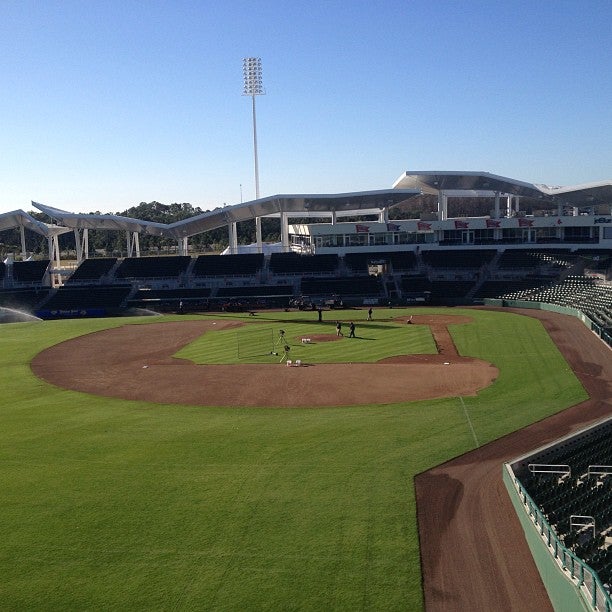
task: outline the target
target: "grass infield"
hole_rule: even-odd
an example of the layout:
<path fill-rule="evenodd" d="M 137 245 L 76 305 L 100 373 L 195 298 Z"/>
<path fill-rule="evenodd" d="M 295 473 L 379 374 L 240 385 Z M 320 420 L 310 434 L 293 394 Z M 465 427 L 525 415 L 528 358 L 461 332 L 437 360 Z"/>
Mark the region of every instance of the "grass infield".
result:
<path fill-rule="evenodd" d="M 469 315 L 475 322 L 450 328 L 460 354 L 493 362 L 501 372 L 496 382 L 476 396 L 390 405 L 316 409 L 221 409 L 122 401 L 58 389 L 34 377 L 27 364 L 40 350 L 77 335 L 133 321 L 121 319 L 12 324 L 0 327 L 0 488 L 0 573 L 0 609 L 79 609 L 316 610 L 416 610 L 423 607 L 413 484 L 414 474 L 474 448 L 474 437 L 465 411 L 481 444 L 584 400 L 584 390 L 538 321 L 510 313 L 452 309 L 438 312 Z M 371 341 L 351 344 L 348 340 L 303 347 L 322 361 L 374 361 L 389 354 L 434 351 L 429 331 L 385 321 L 403 311 L 377 311 Z M 209 334 L 182 350 L 179 356 L 203 363 L 237 362 L 236 330 Z M 314 331 L 319 325 L 310 313 L 259 313 L 256 324 L 284 330 L 298 352 L 301 333 L 334 333 L 333 322 L 324 322 L 325 332 Z M 359 337 L 365 311 L 338 312 L 345 322 L 354 316 Z M 161 319 L 138 319 L 140 325 Z"/>

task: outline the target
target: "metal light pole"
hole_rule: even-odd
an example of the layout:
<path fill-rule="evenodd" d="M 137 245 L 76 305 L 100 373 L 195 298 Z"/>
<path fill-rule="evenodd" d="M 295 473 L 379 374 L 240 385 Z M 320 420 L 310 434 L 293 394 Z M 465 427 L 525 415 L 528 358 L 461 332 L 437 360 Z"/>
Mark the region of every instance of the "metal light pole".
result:
<path fill-rule="evenodd" d="M 260 198 L 259 183 L 259 173 L 257 143 L 256 114 L 255 96 L 265 94 L 262 81 L 262 73 L 261 58 L 250 57 L 248 58 L 243 58 L 243 95 L 251 96 L 252 100 L 253 133 L 254 153 L 255 185 L 256 200 Z M 261 217 L 257 216 L 255 219 L 256 239 L 258 252 L 263 252 L 262 234 Z"/>
<path fill-rule="evenodd" d="M 260 198 L 259 187 L 259 178 L 256 121 L 256 107 L 255 96 L 265 94 L 262 81 L 262 71 L 261 58 L 250 57 L 243 59 L 243 78 L 244 84 L 243 91 L 243 95 L 252 97 L 253 134 L 255 175 L 256 200 Z"/>

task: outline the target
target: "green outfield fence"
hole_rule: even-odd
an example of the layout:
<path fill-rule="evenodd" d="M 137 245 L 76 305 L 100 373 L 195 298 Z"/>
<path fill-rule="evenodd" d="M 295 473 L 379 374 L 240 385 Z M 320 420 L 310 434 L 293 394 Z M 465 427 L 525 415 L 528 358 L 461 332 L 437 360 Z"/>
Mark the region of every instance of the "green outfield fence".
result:
<path fill-rule="evenodd" d="M 555 610 L 559 612 L 573 612 L 577 610 L 595 610 L 605 612 L 612 612 L 612 600 L 609 593 L 604 587 L 595 571 L 568 549 L 564 545 L 514 473 L 510 465 L 506 463 L 503 468 L 503 479 L 517 513 L 536 564 Z"/>
<path fill-rule="evenodd" d="M 495 306 L 519 308 L 532 309 L 556 312 L 562 314 L 573 316 L 579 319 L 592 331 L 612 348 L 612 335 L 598 324 L 592 320 L 583 312 L 579 309 L 541 302 L 522 300 L 490 299 L 488 298 L 484 300 L 484 304 L 490 306 Z"/>

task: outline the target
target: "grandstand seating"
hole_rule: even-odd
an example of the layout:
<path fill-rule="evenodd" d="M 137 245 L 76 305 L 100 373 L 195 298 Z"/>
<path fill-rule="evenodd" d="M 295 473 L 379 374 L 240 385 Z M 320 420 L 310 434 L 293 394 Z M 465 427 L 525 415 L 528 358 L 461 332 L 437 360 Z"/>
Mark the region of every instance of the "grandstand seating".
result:
<path fill-rule="evenodd" d="M 115 272 L 115 276 L 120 279 L 137 278 L 170 278 L 177 277 L 186 271 L 191 261 L 190 256 L 155 256 L 151 257 L 133 257 L 124 259 Z"/>
<path fill-rule="evenodd" d="M 292 252 L 274 253 L 268 256 L 258 253 L 228 255 L 174 256 L 127 258 L 122 261 L 112 258 L 88 258 L 74 271 L 64 287 L 134 283 L 134 290 L 148 288 L 147 292 L 138 291 L 128 302 L 129 306 L 149 307 L 153 303 L 173 309 L 181 301 L 196 307 L 214 307 L 223 301 L 238 299 L 253 304 L 260 298 L 262 306 L 286 307 L 287 301 L 279 298 L 294 298 L 301 294 L 318 298 L 338 295 L 347 305 L 365 298 L 410 304 L 423 301 L 435 304 L 468 304 L 490 298 L 544 302 L 579 309 L 590 318 L 597 333 L 612 329 L 612 286 L 606 283 L 612 252 L 583 249 L 573 252 L 566 249 L 507 249 L 500 253 L 492 249 L 462 249 L 351 252 L 340 257 L 336 254 L 304 255 Z M 8 290 L 40 286 L 49 262 L 15 262 L 1 285 Z M 14 293 L 12 299 L 23 299 L 30 307 L 39 306 L 46 294 L 34 294 L 28 298 L 22 293 Z M 601 268 L 594 276 L 580 274 L 587 262 L 590 269 Z M 377 277 L 367 275 L 369 266 L 382 264 Z M 9 269 L 2 263 L 0 275 Z"/>
<path fill-rule="evenodd" d="M 502 296 L 507 299 L 517 299 L 550 303 L 575 308 L 580 310 L 609 312 L 612 308 L 612 285 L 604 284 L 589 276 L 568 276 L 562 281 L 543 288 L 527 289 L 507 293 Z"/>
<path fill-rule="evenodd" d="M 384 290 L 380 278 L 375 276 L 352 276 L 350 277 L 318 278 L 303 278 L 301 284 L 301 293 L 314 296 L 336 295 L 345 296 L 380 297 L 384 296 Z"/>
<path fill-rule="evenodd" d="M 445 250 L 423 250 L 421 253 L 423 259 L 426 264 L 434 268 L 449 268 L 472 269 L 478 269 L 487 264 L 496 256 L 496 249 L 476 249 L 454 250 L 447 249 Z"/>
<path fill-rule="evenodd" d="M 417 260 L 414 251 L 387 251 L 383 252 L 375 252 L 361 253 L 355 252 L 344 254 L 344 263 L 349 270 L 362 274 L 368 273 L 368 266 L 371 262 L 384 261 L 390 263 L 392 272 L 404 272 L 416 268 L 417 264 Z"/>
<path fill-rule="evenodd" d="M 273 274 L 310 274 L 323 273 L 332 274 L 336 272 L 339 264 L 339 260 L 337 254 L 301 255 L 293 252 L 281 253 L 275 252 L 271 254 L 269 268 Z"/>
<path fill-rule="evenodd" d="M 410 293 L 416 293 L 431 292 L 431 283 L 425 275 L 403 275 L 400 280 L 400 287 L 403 294 Z"/>
<path fill-rule="evenodd" d="M 468 294 L 474 286 L 474 281 L 432 281 L 430 285 L 430 302 L 433 304 L 449 304 L 466 303 L 468 298 Z"/>
<path fill-rule="evenodd" d="M 44 260 L 38 260 L 14 262 L 12 266 L 13 272 L 13 281 L 16 283 L 41 283 L 43 280 L 49 266 L 50 260 L 46 259 Z"/>
<path fill-rule="evenodd" d="M 39 307 L 38 314 L 44 318 L 44 313 L 48 311 L 70 311 L 77 310 L 81 311 L 94 310 L 109 312 L 113 312 L 119 309 L 124 301 L 132 290 L 131 285 L 91 285 L 87 286 L 62 286 L 44 303 Z"/>
<path fill-rule="evenodd" d="M 289 285 L 259 285 L 255 286 L 251 286 L 225 287 L 218 289 L 216 296 L 220 298 L 253 297 L 284 296 L 289 297 L 293 296 L 293 286 Z"/>
<path fill-rule="evenodd" d="M 576 256 L 570 253 L 569 249 L 550 250 L 546 249 L 506 249 L 500 256 L 498 263 L 499 269 L 536 269 L 541 267 L 558 268 L 566 268 L 572 265 L 576 260 Z"/>
<path fill-rule="evenodd" d="M 9 308 L 30 312 L 34 310 L 42 302 L 47 298 L 50 292 L 50 287 L 36 287 L 38 288 L 14 289 L 4 290 L 0 291 L 0 307 Z"/>
<path fill-rule="evenodd" d="M 591 466 L 612 466 L 612 419 L 607 422 L 569 440 L 560 443 L 524 459 L 515 471 L 533 501 L 538 505 L 566 546 L 598 573 L 602 583 L 612 585 L 612 546 L 606 544 L 606 536 L 612 533 L 612 474 L 605 475 L 590 473 Z M 530 465 L 569 466 L 569 473 L 565 474 L 528 470 Z M 593 517 L 594 525 L 587 527 L 572 526 L 571 515 Z"/>
<path fill-rule="evenodd" d="M 522 278 L 509 280 L 486 280 L 477 290 L 474 297 L 475 299 L 494 298 L 500 298 L 512 294 L 527 294 L 536 289 L 543 287 L 548 286 L 551 282 L 549 277 L 527 276 Z"/>
<path fill-rule="evenodd" d="M 218 255 L 202 255 L 198 257 L 194 264 L 192 272 L 195 277 L 205 277 L 209 276 L 213 277 L 226 276 L 249 276 L 256 275 L 262 268 L 264 264 L 264 257 L 263 253 L 248 253 L 246 254 Z"/>
<path fill-rule="evenodd" d="M 99 280 L 103 277 L 109 274 L 112 269 L 117 262 L 117 258 L 94 258 L 92 259 L 85 259 L 66 282 L 70 283 L 83 282 L 90 283 L 94 281 Z"/>

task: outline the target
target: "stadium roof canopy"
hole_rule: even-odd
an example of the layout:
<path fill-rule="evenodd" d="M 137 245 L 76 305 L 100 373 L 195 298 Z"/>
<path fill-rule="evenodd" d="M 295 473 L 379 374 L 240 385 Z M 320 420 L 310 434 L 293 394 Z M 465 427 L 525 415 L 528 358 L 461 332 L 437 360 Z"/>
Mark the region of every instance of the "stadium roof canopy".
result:
<path fill-rule="evenodd" d="M 424 171 L 407 171 L 396 180 L 394 187 L 420 189 L 423 193 L 436 194 L 442 191 L 462 192 L 466 191 L 477 192 L 485 192 L 492 195 L 496 192 L 512 195 L 541 198 L 545 195 L 536 185 L 521 181 L 484 172 Z"/>
<path fill-rule="evenodd" d="M 36 219 L 22 210 L 16 210 L 0 214 L 0 231 L 21 228 L 27 229 L 49 238 L 63 234 L 70 231 L 69 227 L 61 227 L 44 223 Z"/>
<path fill-rule="evenodd" d="M 67 232 L 71 229 L 92 229 L 119 230 L 160 236 L 163 235 L 163 230 L 169 226 L 165 224 L 140 220 L 115 215 L 95 214 L 87 214 L 73 213 L 48 206 L 32 201 L 32 205 L 62 225 L 67 228 Z"/>
<path fill-rule="evenodd" d="M 553 187 L 521 181 L 484 172 L 462 171 L 406 171 L 394 182 L 394 187 L 404 189 L 420 189 L 423 193 L 436 194 L 443 191 L 450 195 L 492 195 L 496 193 L 541 199 L 579 206 L 585 206 L 604 203 L 612 203 L 612 181 L 608 181 L 563 187 Z"/>
<path fill-rule="evenodd" d="M 231 224 L 259 217 L 278 216 L 285 212 L 288 216 L 308 217 L 329 215 L 344 216 L 378 214 L 385 209 L 421 194 L 419 189 L 389 189 L 374 191 L 325 195 L 317 194 L 293 195 L 277 195 L 230 206 L 223 207 L 171 224 L 157 223 L 108 214 L 76 214 L 34 202 L 32 205 L 65 227 L 81 229 L 108 229 L 167 236 L 179 239 L 191 236 Z"/>
<path fill-rule="evenodd" d="M 578 206 L 587 206 L 591 205 L 612 203 L 612 181 L 603 181 L 567 187 L 551 187 L 543 185 L 537 186 L 545 193 L 557 199 L 561 199 L 566 202 Z"/>

